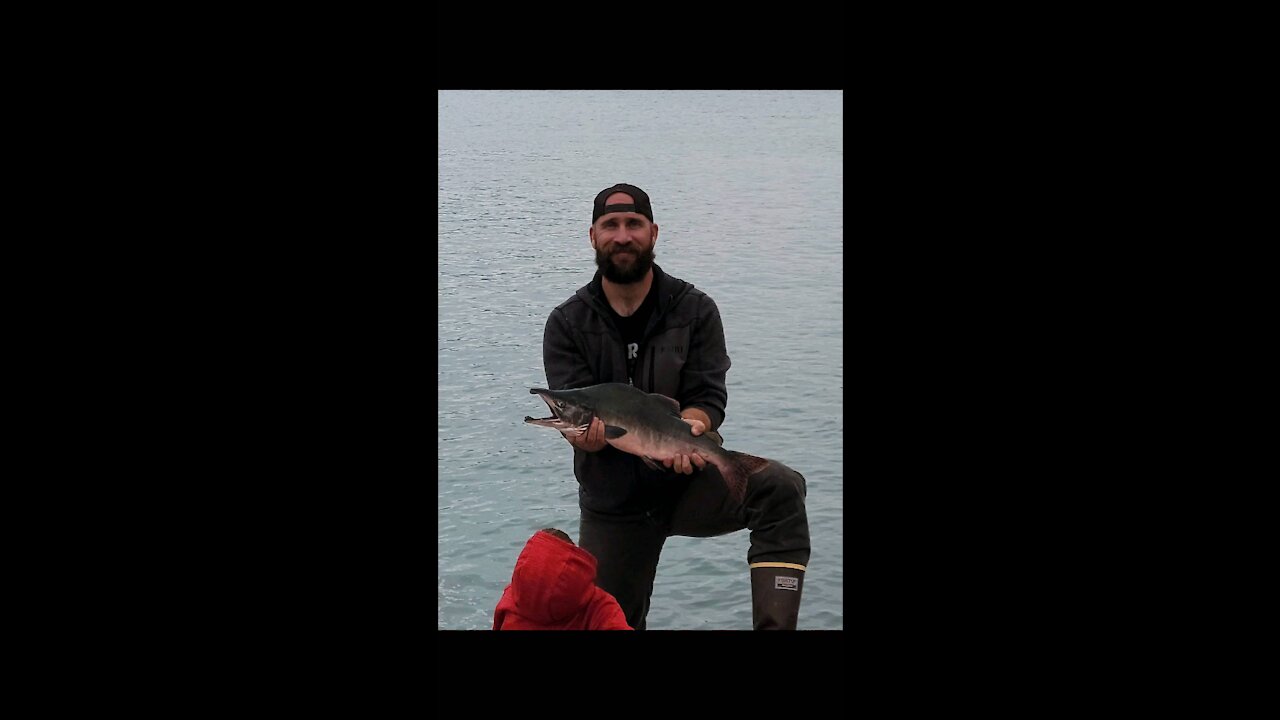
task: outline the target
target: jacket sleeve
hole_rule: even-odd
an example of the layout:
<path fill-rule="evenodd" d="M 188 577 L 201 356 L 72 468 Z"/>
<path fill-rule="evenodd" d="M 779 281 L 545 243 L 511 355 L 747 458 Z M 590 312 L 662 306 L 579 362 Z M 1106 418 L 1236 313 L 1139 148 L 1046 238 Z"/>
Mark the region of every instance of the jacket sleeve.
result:
<path fill-rule="evenodd" d="M 597 586 L 592 597 L 592 607 L 590 613 L 590 620 L 587 630 L 633 630 L 626 622 L 624 613 L 616 599 L 606 591 Z"/>
<path fill-rule="evenodd" d="M 552 311 L 545 326 L 543 344 L 543 361 L 549 390 L 571 389 L 589 386 L 598 382 L 577 344 L 564 312 L 558 308 Z"/>
<path fill-rule="evenodd" d="M 726 375 L 731 363 L 727 354 L 723 326 L 717 305 L 710 296 L 702 295 L 699 299 L 695 329 L 690 340 L 690 350 L 681 372 L 682 408 L 697 407 L 707 413 L 712 425 L 708 430 L 716 430 L 723 423 L 727 401 Z"/>

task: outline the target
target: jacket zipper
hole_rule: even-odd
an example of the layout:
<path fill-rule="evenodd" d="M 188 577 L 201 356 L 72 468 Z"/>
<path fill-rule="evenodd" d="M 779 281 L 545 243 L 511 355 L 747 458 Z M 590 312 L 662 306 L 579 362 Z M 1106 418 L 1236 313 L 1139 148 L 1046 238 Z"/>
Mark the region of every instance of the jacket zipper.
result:
<path fill-rule="evenodd" d="M 651 393 L 654 392 L 655 384 L 655 365 L 656 365 L 653 348 L 652 344 L 647 344 L 646 351 L 649 373 L 649 379 L 646 391 Z"/>

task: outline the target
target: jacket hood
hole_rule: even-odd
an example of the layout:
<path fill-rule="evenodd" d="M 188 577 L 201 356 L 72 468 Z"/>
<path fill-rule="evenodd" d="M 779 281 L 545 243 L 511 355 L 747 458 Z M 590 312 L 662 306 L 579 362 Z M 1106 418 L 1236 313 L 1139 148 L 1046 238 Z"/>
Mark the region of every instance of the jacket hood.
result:
<path fill-rule="evenodd" d="M 539 531 L 528 540 L 515 564 L 510 590 L 516 611 L 522 616 L 535 622 L 551 624 L 562 622 L 579 612 L 591 600 L 597 569 L 596 560 L 590 553 L 551 534 Z"/>
<path fill-rule="evenodd" d="M 653 267 L 654 277 L 653 282 L 657 289 L 656 305 L 654 318 L 661 316 L 694 286 L 686 281 L 667 275 L 658 264 L 654 262 Z M 607 301 L 599 289 L 601 282 L 602 272 L 598 269 L 591 282 L 576 291 L 576 295 L 599 314 L 607 317 L 608 313 L 605 307 Z"/>

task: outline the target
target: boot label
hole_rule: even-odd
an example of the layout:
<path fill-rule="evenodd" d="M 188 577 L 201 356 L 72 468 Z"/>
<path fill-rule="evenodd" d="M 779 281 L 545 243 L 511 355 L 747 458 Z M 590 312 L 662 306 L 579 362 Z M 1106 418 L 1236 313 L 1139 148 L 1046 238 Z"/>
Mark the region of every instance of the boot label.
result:
<path fill-rule="evenodd" d="M 795 577 L 779 576 L 775 576 L 775 589 L 781 589 L 785 590 L 798 591 L 798 587 L 799 579 Z"/>

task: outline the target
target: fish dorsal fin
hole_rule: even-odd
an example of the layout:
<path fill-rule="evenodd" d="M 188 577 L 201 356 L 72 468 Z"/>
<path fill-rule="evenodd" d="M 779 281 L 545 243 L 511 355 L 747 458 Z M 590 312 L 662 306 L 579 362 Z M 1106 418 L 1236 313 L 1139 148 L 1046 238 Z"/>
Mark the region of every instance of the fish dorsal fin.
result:
<path fill-rule="evenodd" d="M 673 411 L 678 415 L 681 409 L 680 404 L 677 400 L 665 395 L 657 393 L 649 393 L 650 397 L 656 398 L 662 401 L 669 406 L 669 409 Z"/>

